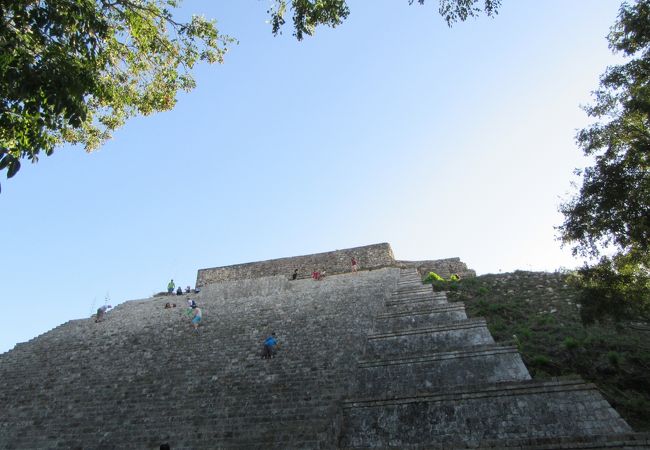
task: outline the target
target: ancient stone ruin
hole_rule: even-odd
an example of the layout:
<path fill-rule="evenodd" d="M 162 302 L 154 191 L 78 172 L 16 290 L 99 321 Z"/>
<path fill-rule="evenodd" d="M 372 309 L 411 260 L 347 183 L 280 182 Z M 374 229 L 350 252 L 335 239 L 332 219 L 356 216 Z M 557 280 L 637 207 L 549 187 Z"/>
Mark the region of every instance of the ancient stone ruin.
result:
<path fill-rule="evenodd" d="M 315 449 L 356 448 L 440 449 L 465 448 L 552 449 L 650 448 L 650 437 L 634 433 L 592 385 L 576 378 L 540 382 L 532 380 L 515 347 L 496 345 L 482 318 L 467 318 L 463 304 L 447 302 L 445 295 L 420 282 L 421 274 L 432 270 L 446 277 L 455 272 L 465 278 L 474 274 L 458 259 L 412 262 L 395 260 L 388 243 L 326 253 L 201 270 L 196 278 L 202 293 L 180 297 L 159 297 L 125 302 L 108 313 L 104 322 L 96 323 L 91 319 L 72 320 L 0 356 L 0 449 L 157 449 L 165 442 L 173 449 Z M 189 296 L 203 309 L 204 319 L 198 332 L 192 331 L 183 306 Z M 281 345 L 274 359 L 260 359 L 262 341 L 274 330 Z M 320 282 L 308 278 L 313 268 L 327 272 Z M 361 263 L 359 273 L 349 272 L 352 255 Z M 168 300 L 180 304 L 177 308 L 163 309 Z M 290 280 L 297 267 L 300 277 Z"/>

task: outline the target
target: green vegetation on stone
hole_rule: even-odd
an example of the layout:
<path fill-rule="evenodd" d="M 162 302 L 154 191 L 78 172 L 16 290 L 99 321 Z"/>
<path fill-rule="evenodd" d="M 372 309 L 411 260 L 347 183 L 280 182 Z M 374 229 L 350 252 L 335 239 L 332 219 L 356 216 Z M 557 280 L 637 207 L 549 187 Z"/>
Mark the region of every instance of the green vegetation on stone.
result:
<path fill-rule="evenodd" d="M 611 404 L 637 431 L 650 431 L 650 325 L 646 323 L 630 322 L 624 323 L 602 320 L 590 326 L 585 326 L 581 319 L 580 290 L 569 282 L 569 275 L 560 273 L 515 272 L 507 274 L 481 276 L 459 281 L 457 290 L 448 292 L 449 301 L 464 301 L 469 317 L 485 317 L 490 331 L 497 342 L 517 346 L 532 376 L 537 379 L 579 375 L 586 380 L 595 383 Z"/>
<path fill-rule="evenodd" d="M 458 287 L 458 282 L 460 279 L 458 275 L 452 274 L 448 280 L 445 279 L 436 273 L 434 272 L 429 272 L 428 274 L 422 281 L 423 284 L 432 284 L 433 290 L 437 292 L 448 291 L 455 291 Z"/>
<path fill-rule="evenodd" d="M 444 278 L 443 278 L 436 273 L 434 272 L 429 272 L 427 276 L 423 279 L 423 283 L 427 284 L 431 283 L 435 281 L 445 281 Z"/>

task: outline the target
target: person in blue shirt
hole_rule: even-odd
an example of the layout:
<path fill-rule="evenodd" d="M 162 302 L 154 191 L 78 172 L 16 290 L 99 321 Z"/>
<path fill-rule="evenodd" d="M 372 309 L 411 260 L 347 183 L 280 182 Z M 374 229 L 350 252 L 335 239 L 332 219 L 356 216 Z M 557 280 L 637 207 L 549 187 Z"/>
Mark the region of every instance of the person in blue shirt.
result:
<path fill-rule="evenodd" d="M 275 356 L 277 345 L 276 334 L 273 332 L 264 342 L 262 353 L 262 359 L 269 359 Z"/>

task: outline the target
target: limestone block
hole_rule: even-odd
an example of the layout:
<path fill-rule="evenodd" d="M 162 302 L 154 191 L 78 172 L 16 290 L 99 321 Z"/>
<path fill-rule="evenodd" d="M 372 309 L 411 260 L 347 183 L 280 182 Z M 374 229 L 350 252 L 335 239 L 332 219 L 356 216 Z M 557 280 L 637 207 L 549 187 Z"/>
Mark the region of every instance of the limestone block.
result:
<path fill-rule="evenodd" d="M 212 283 L 244 279 L 252 279 L 271 276 L 283 276 L 289 279 L 294 270 L 299 269 L 299 278 L 308 278 L 313 270 L 325 271 L 329 275 L 351 272 L 351 258 L 354 257 L 358 261 L 360 269 L 365 270 L 394 266 L 394 258 L 389 243 L 378 244 L 329 252 L 249 263 L 204 269 L 198 270 L 196 286 L 205 286 Z"/>
<path fill-rule="evenodd" d="M 347 448 L 419 448 L 431 442 L 447 447 L 479 447 L 482 442 L 530 438 L 572 436 L 590 436 L 598 434 L 631 432 L 630 428 L 602 398 L 594 386 L 580 381 L 571 381 L 538 383 L 534 382 L 510 384 L 503 383 L 464 390 L 452 390 L 435 395 L 414 396 L 381 401 L 351 401 L 344 404 L 344 428 L 340 446 Z"/>
<path fill-rule="evenodd" d="M 364 398 L 384 398 L 432 393 L 449 387 L 475 385 L 511 381 L 530 380 L 530 376 L 516 348 L 512 347 L 486 346 L 463 351 L 445 352 L 408 358 L 389 358 L 361 362 L 359 366 L 358 385 L 358 396 Z"/>
<path fill-rule="evenodd" d="M 464 305 L 459 302 L 454 304 L 447 304 L 420 310 L 383 314 L 377 316 L 374 321 L 374 325 L 373 329 L 375 333 L 381 334 L 429 327 L 433 325 L 439 325 L 444 323 L 461 321 L 467 319 Z"/>
<path fill-rule="evenodd" d="M 365 355 L 367 359 L 378 358 L 389 355 L 397 355 L 440 352 L 482 345 L 494 344 L 494 340 L 488 330 L 484 319 L 469 319 L 462 321 L 428 328 L 404 331 L 394 333 L 372 334 L 368 336 Z"/>

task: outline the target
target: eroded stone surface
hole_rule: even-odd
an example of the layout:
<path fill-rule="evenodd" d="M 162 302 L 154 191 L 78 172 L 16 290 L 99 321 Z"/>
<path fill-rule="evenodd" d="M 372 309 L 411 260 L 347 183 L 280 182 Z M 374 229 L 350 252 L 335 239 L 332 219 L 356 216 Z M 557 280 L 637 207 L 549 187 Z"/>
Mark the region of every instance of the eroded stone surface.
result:
<path fill-rule="evenodd" d="M 343 423 L 339 445 L 343 448 L 449 449 L 454 448 L 612 448 L 611 442 L 625 442 L 625 448 L 646 448 L 647 438 L 629 439 L 632 430 L 607 403 L 594 386 L 579 380 L 544 382 L 530 381 L 530 376 L 515 348 L 495 345 L 483 319 L 466 319 L 463 304 L 449 305 L 442 294 L 428 293 L 428 301 L 414 270 L 404 270 L 384 311 L 375 318 L 373 332 L 369 334 L 364 357 L 358 368 L 356 396 L 343 403 Z"/>
<path fill-rule="evenodd" d="M 391 265 L 413 269 L 388 268 L 329 276 L 320 282 L 309 279 L 288 280 L 296 259 L 287 258 L 289 266 L 259 263 L 232 270 L 230 280 L 206 285 L 199 295 L 163 297 L 126 302 L 107 314 L 105 322 L 97 324 L 91 319 L 71 321 L 0 356 L 0 449 L 90 448 L 156 449 L 165 441 L 174 449 L 226 448 L 230 449 L 405 448 L 617 448 L 646 448 L 650 439 L 635 435 L 592 385 L 579 381 L 532 382 L 514 348 L 495 345 L 482 319 L 467 319 L 462 304 L 448 305 L 444 294 L 436 294 L 420 284 L 420 271 L 432 262 L 413 263 L 392 260 Z M 205 314 L 198 333 L 191 330 L 183 302 L 194 297 Z M 260 359 L 261 341 L 274 330 L 282 346 L 275 359 Z M 462 269 L 462 263 L 454 259 L 443 261 L 439 268 Z M 330 252 L 343 266 L 349 255 Z M 167 301 L 176 301 L 177 309 L 163 309 Z M 385 245 L 369 246 L 387 256 Z M 281 275 L 266 276 L 281 268 Z"/>
<path fill-rule="evenodd" d="M 197 334 L 191 330 L 182 305 L 174 309 L 162 308 L 171 297 L 125 302 L 107 314 L 105 322 L 97 324 L 91 319 L 71 321 L 0 356 L 0 448 L 155 448 L 168 440 L 173 448 L 317 448 L 322 445 L 335 446 L 338 401 L 352 393 L 357 365 L 374 316 L 380 311 L 396 283 L 399 270 L 391 268 L 329 277 L 319 282 L 308 279 L 288 282 L 282 277 L 230 282 L 204 289 L 196 298 L 205 318 Z M 265 360 L 259 358 L 262 340 L 274 330 L 282 346 L 275 359 Z"/>

